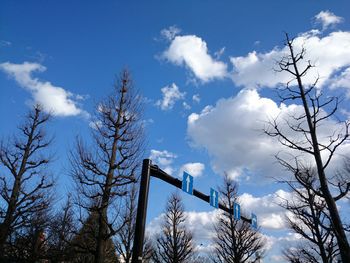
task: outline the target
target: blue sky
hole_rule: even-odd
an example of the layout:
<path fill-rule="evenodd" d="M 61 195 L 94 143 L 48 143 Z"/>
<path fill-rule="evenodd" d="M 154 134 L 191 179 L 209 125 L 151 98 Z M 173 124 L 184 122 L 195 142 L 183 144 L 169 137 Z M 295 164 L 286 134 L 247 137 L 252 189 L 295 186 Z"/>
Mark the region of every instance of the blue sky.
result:
<path fill-rule="evenodd" d="M 204 192 L 220 184 L 224 170 L 239 181 L 243 209 L 246 213 L 255 212 L 270 247 L 265 262 L 279 262 L 281 244 L 287 244 L 296 237 L 287 231 L 282 220 L 284 213 L 275 203 L 277 196 L 289 195 L 283 187 L 270 178 L 283 173 L 272 158 L 280 149 L 277 143 L 262 134 L 260 125 L 268 117 L 284 114 L 298 105 L 280 105 L 273 88 L 288 80 L 286 76 L 274 74 L 272 60 L 283 54 L 284 31 L 297 38 L 297 43 L 306 43 L 308 55 L 319 67 L 305 82 L 311 82 L 316 73 L 321 76 L 320 87 L 325 93 L 341 95 L 344 99 L 338 118 L 349 119 L 350 77 L 350 5 L 348 1 L 222 1 L 129 1 L 106 1 L 99 3 L 92 1 L 3 1 L 0 13 L 0 134 L 4 136 L 12 133 L 33 102 L 42 102 L 48 110 L 54 110 L 55 116 L 48 131 L 55 135 L 54 150 L 57 156 L 54 166 L 54 172 L 58 179 L 59 198 L 63 198 L 69 189 L 70 179 L 68 175 L 67 153 L 76 135 L 88 136 L 90 119 L 97 102 L 111 92 L 114 78 L 125 66 L 131 71 L 135 86 L 146 99 L 144 118 L 146 125 L 147 152 L 144 157 L 152 157 L 154 162 L 177 177 L 184 168 L 195 175 L 195 187 Z M 213 208 L 183 193 L 184 201 L 196 238 L 206 241 L 211 231 L 209 226 L 215 215 Z M 154 231 L 168 195 L 174 189 L 152 178 L 148 215 L 149 231 Z M 322 134 L 337 126 L 337 122 L 330 120 L 324 128 Z M 350 152 L 348 142 L 339 152 L 344 155 Z M 339 164 L 340 156 L 335 159 L 334 168 Z"/>

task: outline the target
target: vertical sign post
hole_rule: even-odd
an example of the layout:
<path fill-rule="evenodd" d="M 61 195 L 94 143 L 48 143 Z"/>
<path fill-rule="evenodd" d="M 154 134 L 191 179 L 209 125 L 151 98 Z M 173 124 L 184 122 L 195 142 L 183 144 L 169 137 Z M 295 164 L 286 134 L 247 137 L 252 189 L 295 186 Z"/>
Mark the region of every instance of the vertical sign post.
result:
<path fill-rule="evenodd" d="M 141 177 L 139 196 L 138 203 L 137 214 L 135 228 L 134 244 L 132 258 L 132 263 L 142 263 L 143 244 L 145 228 L 146 217 L 147 209 L 147 203 L 149 190 L 150 176 L 150 171 L 151 161 L 148 159 L 144 159 L 143 161 Z"/>

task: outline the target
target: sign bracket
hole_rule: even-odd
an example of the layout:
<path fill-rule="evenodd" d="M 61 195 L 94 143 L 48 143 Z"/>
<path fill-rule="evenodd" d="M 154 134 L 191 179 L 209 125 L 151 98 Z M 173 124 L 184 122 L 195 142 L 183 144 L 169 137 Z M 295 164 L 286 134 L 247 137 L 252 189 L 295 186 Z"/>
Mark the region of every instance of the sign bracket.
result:
<path fill-rule="evenodd" d="M 142 263 L 143 242 L 144 240 L 145 226 L 147 211 L 148 196 L 149 190 L 150 176 L 157 178 L 182 190 L 182 181 L 178 179 L 171 176 L 164 171 L 160 169 L 157 165 L 152 165 L 151 160 L 144 158 L 142 167 L 140 187 L 136 220 L 134 242 L 132 258 L 132 263 Z M 193 195 L 198 198 L 210 204 L 210 196 L 203 193 L 193 188 Z M 218 202 L 218 208 L 234 216 L 234 212 L 233 209 L 228 208 L 222 203 Z M 251 224 L 253 220 L 240 215 L 240 219 L 247 222 Z"/>

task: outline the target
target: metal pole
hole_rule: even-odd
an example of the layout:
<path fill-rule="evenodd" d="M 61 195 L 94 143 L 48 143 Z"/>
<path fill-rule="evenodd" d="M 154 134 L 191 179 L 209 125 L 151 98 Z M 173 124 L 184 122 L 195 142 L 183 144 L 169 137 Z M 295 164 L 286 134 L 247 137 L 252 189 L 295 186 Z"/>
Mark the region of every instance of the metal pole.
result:
<path fill-rule="evenodd" d="M 135 233 L 133 246 L 132 263 L 142 263 L 143 244 L 144 238 L 147 209 L 147 205 L 149 189 L 150 177 L 150 172 L 151 160 L 145 158 L 143 161 L 142 169 L 140 186 L 138 204 L 136 221 L 135 228 Z"/>

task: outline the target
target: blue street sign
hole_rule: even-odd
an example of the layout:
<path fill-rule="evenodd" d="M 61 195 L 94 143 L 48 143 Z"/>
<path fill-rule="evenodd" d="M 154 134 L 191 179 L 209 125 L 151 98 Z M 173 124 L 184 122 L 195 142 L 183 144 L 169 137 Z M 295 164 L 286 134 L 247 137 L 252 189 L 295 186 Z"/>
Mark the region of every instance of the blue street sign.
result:
<path fill-rule="evenodd" d="M 251 224 L 254 229 L 257 229 L 258 226 L 257 221 L 257 216 L 256 215 L 252 213 L 251 216 L 252 223 Z"/>
<path fill-rule="evenodd" d="M 185 192 L 192 195 L 193 193 L 193 177 L 189 174 L 185 172 L 183 172 L 182 189 Z"/>
<path fill-rule="evenodd" d="M 240 205 L 238 203 L 234 203 L 234 219 L 236 220 L 240 220 L 241 216 L 240 211 Z"/>
<path fill-rule="evenodd" d="M 219 201 L 218 203 L 219 196 L 218 191 L 217 191 L 212 188 L 210 188 L 210 205 L 216 208 L 218 208 L 218 205 Z"/>

